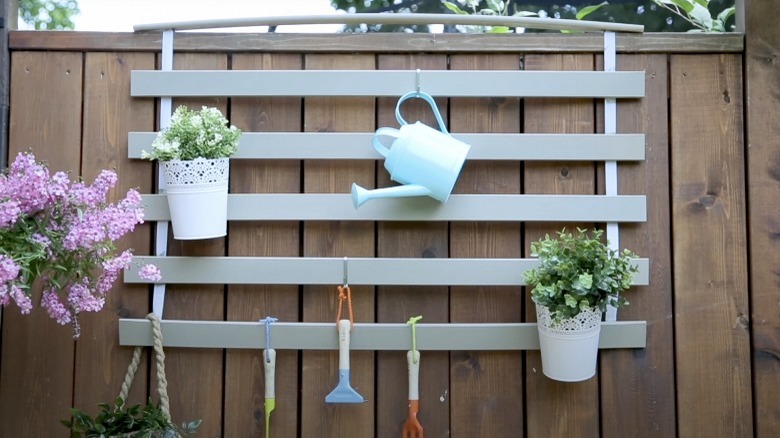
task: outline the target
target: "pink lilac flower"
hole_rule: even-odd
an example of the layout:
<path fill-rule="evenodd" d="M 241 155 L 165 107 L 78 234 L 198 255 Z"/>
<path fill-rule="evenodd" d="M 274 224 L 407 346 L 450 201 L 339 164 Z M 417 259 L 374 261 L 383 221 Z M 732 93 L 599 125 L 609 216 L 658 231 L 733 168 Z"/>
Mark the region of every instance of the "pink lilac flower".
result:
<path fill-rule="evenodd" d="M 8 291 L 10 286 L 6 285 L 0 285 L 0 306 L 6 307 L 9 303 L 10 305 L 10 297 Z"/>
<path fill-rule="evenodd" d="M 21 210 L 17 201 L 11 199 L 0 202 L 0 228 L 5 228 L 10 226 L 16 223 L 20 217 L 21 213 Z"/>
<path fill-rule="evenodd" d="M 151 281 L 156 283 L 162 281 L 162 275 L 160 269 L 156 266 L 152 264 L 147 264 L 140 268 L 138 275 L 143 279 Z"/>
<path fill-rule="evenodd" d="M 43 292 L 40 305 L 46 310 L 50 317 L 56 320 L 59 324 L 64 325 L 71 323 L 72 319 L 71 312 L 61 302 L 57 293 L 51 290 Z"/>
<path fill-rule="evenodd" d="M 18 277 L 20 270 L 20 266 L 11 258 L 5 255 L 0 254 L 0 284 L 5 284 L 16 279 Z"/>
<path fill-rule="evenodd" d="M 10 287 L 10 296 L 15 302 L 20 309 L 21 314 L 29 314 L 32 308 L 32 302 L 29 296 L 26 295 L 23 290 L 18 287 L 14 285 Z"/>
<path fill-rule="evenodd" d="M 61 172 L 57 172 L 52 176 L 48 186 L 48 193 L 51 200 L 55 202 L 59 201 L 64 200 L 67 194 L 68 188 L 70 182 L 67 173 L 59 171 Z"/>
<path fill-rule="evenodd" d="M 79 311 L 96 312 L 102 309 L 105 303 L 105 298 L 93 295 L 87 285 L 81 283 L 77 283 L 70 286 L 68 296 L 68 303 L 73 309 L 77 309 Z"/>

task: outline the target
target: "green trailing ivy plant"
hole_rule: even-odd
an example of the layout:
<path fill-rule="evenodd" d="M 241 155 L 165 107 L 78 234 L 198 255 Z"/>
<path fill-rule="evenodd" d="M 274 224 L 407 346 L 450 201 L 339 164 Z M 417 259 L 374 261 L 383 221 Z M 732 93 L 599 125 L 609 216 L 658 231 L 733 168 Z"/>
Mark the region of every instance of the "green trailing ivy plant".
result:
<path fill-rule="evenodd" d="M 117 396 L 113 406 L 106 403 L 99 404 L 100 410 L 97 416 L 93 417 L 77 409 L 72 409 L 72 419 L 60 421 L 71 431 L 71 438 L 112 438 L 117 437 L 150 438 L 176 438 L 194 434 L 196 430 L 201 424 L 201 420 L 192 421 L 177 427 L 169 421 L 158 403 L 153 403 L 151 399 L 144 406 L 138 405 L 126 406 L 122 398 Z"/>
<path fill-rule="evenodd" d="M 535 304 L 548 308 L 555 323 L 574 317 L 584 310 L 597 308 L 605 312 L 607 305 L 618 307 L 629 303 L 621 293 L 630 288 L 634 274 L 639 270 L 631 261 L 638 256 L 626 248 L 621 252 L 610 248 L 602 239 L 603 230 L 593 230 L 590 236 L 586 230 L 578 228 L 577 234 L 559 230 L 557 239 L 547 235 L 538 241 L 531 244 L 531 255 L 539 258 L 540 265 L 525 272 L 524 276 L 528 286 L 532 288 L 531 295 Z"/>
<path fill-rule="evenodd" d="M 691 32 L 726 32 L 726 23 L 735 13 L 736 8 L 733 6 L 726 8 L 715 17 L 713 17 L 709 9 L 710 0 L 653 0 L 654 3 L 668 10 L 686 20 L 695 28 L 688 31 Z"/>

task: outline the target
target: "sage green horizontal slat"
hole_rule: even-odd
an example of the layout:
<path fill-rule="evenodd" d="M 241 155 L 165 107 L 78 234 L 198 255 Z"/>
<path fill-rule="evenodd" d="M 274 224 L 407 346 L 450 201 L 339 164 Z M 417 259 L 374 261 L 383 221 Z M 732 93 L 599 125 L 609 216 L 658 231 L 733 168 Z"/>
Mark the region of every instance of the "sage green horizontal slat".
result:
<path fill-rule="evenodd" d="M 161 269 L 165 284 L 273 284 L 318 285 L 339 284 L 343 282 L 344 258 L 278 257 L 229 257 L 135 256 L 135 263 L 125 271 L 124 281 L 128 283 L 149 283 L 138 276 L 138 267 L 151 262 Z M 354 285 L 488 285 L 511 286 L 525 285 L 524 272 L 537 266 L 537 258 L 513 259 L 487 258 L 483 259 L 423 258 L 347 258 L 348 283 Z M 647 285 L 649 281 L 649 259 L 639 258 L 633 261 L 640 271 L 633 279 L 633 284 L 638 286 Z"/>
<path fill-rule="evenodd" d="M 645 156 L 645 134 L 465 134 L 457 133 L 452 136 L 472 146 L 466 159 L 473 160 L 541 160 L 630 161 L 643 160 Z M 373 133 L 273 132 L 269 133 L 245 132 L 240 139 L 238 152 L 232 159 L 383 159 L 372 146 Z M 140 159 L 142 150 L 151 151 L 151 145 L 157 134 L 153 132 L 130 132 L 128 138 L 128 158 Z"/>
<path fill-rule="evenodd" d="M 416 326 L 417 348 L 422 351 L 437 350 L 529 350 L 540 349 L 536 323 L 470 324 L 431 324 L 421 323 Z M 161 323 L 163 335 L 163 345 L 169 347 L 265 349 L 265 328 L 262 322 L 236 322 L 165 320 Z M 271 325 L 271 348 L 301 350 L 334 350 L 338 348 L 337 335 L 334 322 L 322 323 L 292 323 L 278 322 Z M 350 350 L 411 350 L 411 333 L 408 324 L 356 323 L 351 333 Z M 626 348 L 646 348 L 646 321 L 625 321 L 620 322 L 603 322 L 599 346 L 603 349 Z M 145 319 L 119 319 L 119 344 L 125 346 L 153 346 L 151 322 Z"/>
<path fill-rule="evenodd" d="M 185 70 L 162 71 L 154 70 L 133 70 L 131 74 L 131 96 L 138 97 L 258 96 L 400 96 L 417 88 L 417 73 L 411 70 Z M 637 98 L 645 96 L 645 73 L 641 71 L 487 71 L 423 70 L 419 77 L 420 89 L 433 96 L 456 97 L 484 97 L 488 96 L 525 97 Z"/>
<path fill-rule="evenodd" d="M 356 209 L 349 194 L 229 194 L 227 220 L 236 221 L 272 220 L 313 221 L 319 220 L 376 221 L 487 221 L 642 222 L 646 221 L 646 197 L 642 195 L 607 196 L 603 195 L 453 195 L 443 204 L 429 197 L 399 198 L 370 200 Z M 142 195 L 146 221 L 170 220 L 166 196 L 162 194 Z"/>

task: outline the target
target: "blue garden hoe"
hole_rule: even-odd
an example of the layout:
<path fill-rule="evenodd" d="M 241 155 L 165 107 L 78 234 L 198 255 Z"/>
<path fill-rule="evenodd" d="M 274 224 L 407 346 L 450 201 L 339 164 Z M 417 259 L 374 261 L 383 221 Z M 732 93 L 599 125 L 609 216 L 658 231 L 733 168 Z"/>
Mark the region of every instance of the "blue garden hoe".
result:
<path fill-rule="evenodd" d="M 329 394 L 325 398 L 325 403 L 362 403 L 366 400 L 350 386 L 350 373 L 349 350 L 351 324 L 350 320 L 343 319 L 338 321 L 339 345 L 339 378 L 337 387 Z"/>

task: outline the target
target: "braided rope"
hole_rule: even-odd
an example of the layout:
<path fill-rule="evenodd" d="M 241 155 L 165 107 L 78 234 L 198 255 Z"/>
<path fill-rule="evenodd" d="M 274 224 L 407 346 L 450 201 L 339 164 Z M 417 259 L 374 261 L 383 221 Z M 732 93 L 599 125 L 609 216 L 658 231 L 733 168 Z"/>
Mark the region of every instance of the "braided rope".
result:
<path fill-rule="evenodd" d="M 152 323 L 152 328 L 154 343 L 154 347 L 158 384 L 158 392 L 160 399 L 160 405 L 164 415 L 169 422 L 171 421 L 170 408 L 170 402 L 167 389 L 167 380 L 165 372 L 165 354 L 163 350 L 163 339 L 160 321 L 154 313 L 150 313 L 147 317 Z"/>
<path fill-rule="evenodd" d="M 131 387 L 133 382 L 139 365 L 143 347 L 137 346 L 134 350 L 131 362 L 128 366 L 127 372 L 121 387 L 121 391 L 118 397 L 124 402 L 127 398 Z"/>
<path fill-rule="evenodd" d="M 147 317 L 152 323 L 152 329 L 154 345 L 155 359 L 158 383 L 158 392 L 160 400 L 160 407 L 167 420 L 171 422 L 170 409 L 170 402 L 167 389 L 167 380 L 165 372 L 165 354 L 163 350 L 163 339 L 160 321 L 154 313 L 150 313 Z M 137 346 L 134 350 L 133 355 L 120 391 L 119 397 L 124 401 L 126 400 L 135 377 L 139 365 L 143 347 Z"/>

